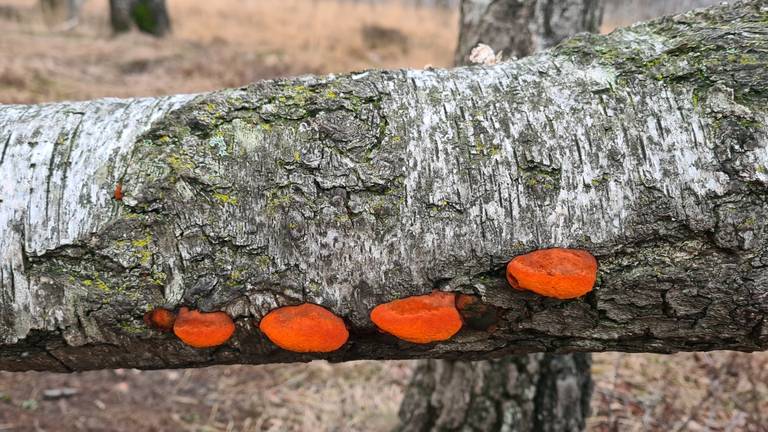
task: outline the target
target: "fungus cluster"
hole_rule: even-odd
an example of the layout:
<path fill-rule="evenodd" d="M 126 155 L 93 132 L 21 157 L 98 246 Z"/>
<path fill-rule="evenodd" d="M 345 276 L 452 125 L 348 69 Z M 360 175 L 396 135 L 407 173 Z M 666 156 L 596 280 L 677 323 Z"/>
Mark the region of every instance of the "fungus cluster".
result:
<path fill-rule="evenodd" d="M 571 299 L 579 297 L 591 291 L 595 283 L 597 275 L 597 260 L 588 252 L 583 250 L 559 248 L 552 248 L 534 251 L 514 258 L 508 263 L 506 273 L 507 279 L 511 286 L 516 289 L 531 291 L 543 296 L 561 299 Z"/>
<path fill-rule="evenodd" d="M 474 296 L 436 291 L 429 294 L 407 297 L 376 306 L 370 313 L 370 320 L 382 331 L 409 342 L 423 344 L 448 340 L 465 325 L 478 330 L 493 331 L 498 320 L 499 311 L 497 307 L 484 303 Z M 597 261 L 588 251 L 574 249 L 553 248 L 539 250 L 515 257 L 507 265 L 506 278 L 514 289 L 531 291 L 543 296 L 561 299 L 579 298 L 592 290 L 597 278 Z M 266 314 L 259 323 L 260 331 L 278 347 L 289 351 L 305 353 L 325 353 L 340 349 L 348 341 L 349 333 L 343 320 L 327 309 L 315 304 L 305 303 L 300 305 L 279 307 Z M 148 326 L 166 332 L 172 332 L 186 344 L 198 348 L 214 347 L 225 343 L 233 335 L 235 328 L 233 320 L 225 312 L 202 312 L 181 307 L 177 316 L 169 309 L 157 308 L 145 314 L 144 320 Z M 118 200 L 119 186 L 114 195 Z"/>
<path fill-rule="evenodd" d="M 259 328 L 275 345 L 290 351 L 308 353 L 312 352 L 317 353 L 331 352 L 337 350 L 346 343 L 349 334 L 343 320 L 328 310 L 318 305 L 307 303 L 301 305 L 280 307 L 271 311 L 260 321 Z"/>
<path fill-rule="evenodd" d="M 377 327 L 383 331 L 406 341 L 422 344 L 447 340 L 457 333 L 462 326 L 462 321 L 455 304 L 455 294 L 436 291 L 430 294 L 410 297 L 397 300 L 377 306 L 372 310 L 370 317 Z"/>

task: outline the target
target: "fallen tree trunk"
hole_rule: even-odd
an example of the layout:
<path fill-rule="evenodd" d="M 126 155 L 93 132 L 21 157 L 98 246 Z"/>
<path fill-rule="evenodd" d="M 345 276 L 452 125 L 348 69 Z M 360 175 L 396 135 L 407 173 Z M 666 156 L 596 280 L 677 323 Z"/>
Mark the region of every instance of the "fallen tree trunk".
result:
<path fill-rule="evenodd" d="M 67 371 L 114 367 L 163 368 L 235 363 L 402 358 L 489 358 L 515 353 L 619 350 L 653 352 L 720 349 L 761 350 L 768 348 L 768 232 L 764 224 L 768 211 L 768 75 L 768 0 L 715 8 L 633 27 L 602 37 L 585 34 L 549 51 L 513 63 L 450 70 L 388 71 L 266 82 L 204 95 L 0 107 L 0 369 Z M 448 342 L 413 345 L 376 331 L 367 314 L 377 304 L 438 289 L 475 295 L 502 310 L 493 332 L 465 327 Z M 504 279 L 504 264 L 515 255 L 551 245 L 588 249 L 599 259 L 598 287 L 583 299 L 560 301 L 510 289 Z M 319 356 L 281 350 L 261 336 L 256 324 L 270 309 L 304 301 L 323 305 L 345 320 L 351 338 L 340 350 Z M 154 306 L 223 310 L 235 319 L 237 328 L 230 342 L 217 348 L 193 349 L 170 335 L 145 328 L 141 316 Z"/>

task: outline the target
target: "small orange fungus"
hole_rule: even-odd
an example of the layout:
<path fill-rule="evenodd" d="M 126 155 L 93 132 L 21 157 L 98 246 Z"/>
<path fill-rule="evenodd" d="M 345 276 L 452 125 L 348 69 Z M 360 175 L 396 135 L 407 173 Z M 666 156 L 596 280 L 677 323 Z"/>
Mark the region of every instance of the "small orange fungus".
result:
<path fill-rule="evenodd" d="M 597 260 L 588 252 L 583 250 L 559 248 L 539 250 L 516 257 L 508 263 L 506 273 L 508 281 L 513 288 L 531 291 L 543 296 L 561 299 L 570 299 L 579 297 L 591 291 L 595 283 L 597 274 Z"/>
<path fill-rule="evenodd" d="M 482 302 L 478 297 L 464 294 L 458 294 L 456 298 L 456 306 L 461 316 L 464 323 L 469 327 L 477 330 L 490 331 L 495 330 L 498 319 L 498 309 L 493 305 Z"/>
<path fill-rule="evenodd" d="M 455 294 L 437 291 L 427 295 L 415 296 L 397 300 L 377 306 L 373 309 L 370 315 L 371 320 L 382 330 L 399 338 L 414 343 L 427 343 L 446 340 L 453 336 L 462 326 L 461 318 L 455 304 Z"/>
<path fill-rule="evenodd" d="M 226 342 L 234 333 L 235 327 L 233 320 L 224 312 L 201 312 L 182 307 L 179 312 L 178 316 L 173 327 L 174 333 L 186 344 L 196 348 L 206 348 L 220 345 Z"/>
<path fill-rule="evenodd" d="M 144 321 L 147 326 L 161 331 L 168 332 L 172 331 L 173 329 L 176 318 L 175 314 L 170 310 L 163 308 L 156 308 L 144 314 Z"/>
<path fill-rule="evenodd" d="M 347 341 L 349 334 L 343 320 L 328 310 L 318 305 L 307 303 L 301 305 L 280 307 L 271 311 L 263 317 L 259 325 L 260 330 L 276 345 L 286 350 L 297 352 L 332 352 L 343 346 Z"/>
<path fill-rule="evenodd" d="M 123 199 L 122 184 L 118 182 L 115 188 L 113 196 L 116 201 L 120 201 Z"/>

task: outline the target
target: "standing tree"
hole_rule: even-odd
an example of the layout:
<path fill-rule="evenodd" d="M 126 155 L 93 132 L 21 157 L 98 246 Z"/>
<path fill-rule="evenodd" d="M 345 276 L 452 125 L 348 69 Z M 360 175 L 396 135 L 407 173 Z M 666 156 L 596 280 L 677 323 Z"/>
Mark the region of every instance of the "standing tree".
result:
<path fill-rule="evenodd" d="M 474 362 L 429 359 L 419 362 L 400 409 L 401 424 L 398 430 L 407 431 L 493 430 L 516 431 L 582 431 L 589 412 L 592 388 L 590 355 L 586 353 L 563 354 L 534 354 Z M 503 1 L 463 0 L 461 4 L 460 35 L 455 59 L 458 64 L 468 64 L 472 48 L 482 43 L 508 55 L 521 58 L 555 45 L 564 39 L 581 32 L 597 32 L 602 18 L 601 0 L 507 0 Z"/>
<path fill-rule="evenodd" d="M 580 32 L 597 32 L 602 19 L 602 0 L 462 0 L 460 8 L 460 33 L 455 59 L 456 64 L 467 64 L 470 51 L 480 43 L 488 45 L 496 52 L 502 52 L 507 57 L 524 57 L 540 50 L 552 47 L 569 37 Z"/>
<path fill-rule="evenodd" d="M 78 24 L 80 9 L 84 0 L 40 0 L 40 4 L 45 22 L 48 27 L 58 30 L 68 30 L 73 28 Z"/>
<path fill-rule="evenodd" d="M 110 0 L 110 19 L 112 28 L 115 33 L 120 33 L 130 31 L 135 25 L 140 31 L 160 37 L 165 35 L 170 32 L 171 28 L 170 19 L 168 14 L 165 0 Z"/>

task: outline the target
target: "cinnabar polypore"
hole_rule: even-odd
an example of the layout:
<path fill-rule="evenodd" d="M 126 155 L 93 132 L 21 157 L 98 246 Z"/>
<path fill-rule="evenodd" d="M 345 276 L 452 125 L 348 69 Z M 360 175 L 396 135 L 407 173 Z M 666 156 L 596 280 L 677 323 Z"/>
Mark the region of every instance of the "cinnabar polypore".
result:
<path fill-rule="evenodd" d="M 201 312 L 183 307 L 180 310 L 173 327 L 174 332 L 178 338 L 188 345 L 197 348 L 206 348 L 220 345 L 226 342 L 234 334 L 235 326 L 233 321 L 225 312 Z"/>
<path fill-rule="evenodd" d="M 305 303 L 300 305 L 280 307 L 269 312 L 259 323 L 260 330 L 276 345 L 286 350 L 297 352 L 313 352 L 318 353 L 335 351 L 343 346 L 347 341 L 349 334 L 343 320 L 328 310 L 318 305 Z"/>
<path fill-rule="evenodd" d="M 377 327 L 383 331 L 404 340 L 415 343 L 427 343 L 447 340 L 459 331 L 462 326 L 462 321 L 455 304 L 455 294 L 436 291 L 428 295 L 414 296 L 397 300 L 377 306 L 372 310 L 370 317 Z"/>
<path fill-rule="evenodd" d="M 118 182 L 115 188 L 113 196 L 116 201 L 120 201 L 123 199 L 122 184 Z"/>
<path fill-rule="evenodd" d="M 176 318 L 176 315 L 170 310 L 163 308 L 156 308 L 144 314 L 144 321 L 147 326 L 165 332 L 172 332 Z"/>
<path fill-rule="evenodd" d="M 562 299 L 570 299 L 579 297 L 591 291 L 595 283 L 597 275 L 597 260 L 588 252 L 583 250 L 559 248 L 550 248 L 536 251 L 516 257 L 508 263 L 506 273 L 508 282 L 516 289 L 528 290 L 544 296 Z"/>

